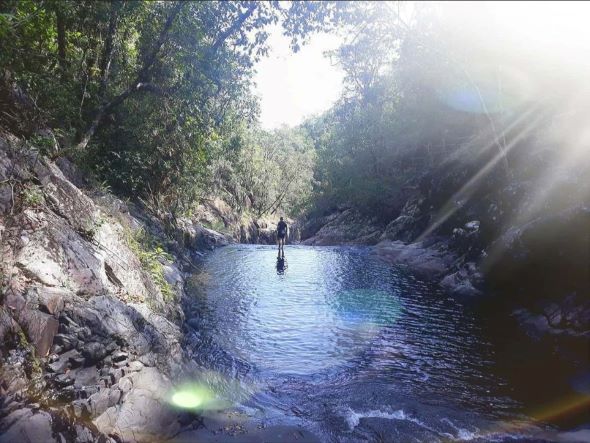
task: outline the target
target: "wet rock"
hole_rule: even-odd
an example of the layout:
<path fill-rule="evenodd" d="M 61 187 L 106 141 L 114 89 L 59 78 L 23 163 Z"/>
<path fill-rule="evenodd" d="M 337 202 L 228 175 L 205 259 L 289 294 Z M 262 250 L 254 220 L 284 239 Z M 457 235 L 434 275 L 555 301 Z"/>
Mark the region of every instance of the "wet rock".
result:
<path fill-rule="evenodd" d="M 482 276 L 479 272 L 475 263 L 470 262 L 465 264 L 457 271 L 444 277 L 440 283 L 442 287 L 448 290 L 451 294 L 462 296 L 477 296 L 482 294 L 482 290 L 478 289 L 482 284 L 483 280 Z"/>
<path fill-rule="evenodd" d="M 428 245 L 424 242 L 406 244 L 400 241 L 381 241 L 375 248 L 375 252 L 382 258 L 390 263 L 405 266 L 409 269 L 427 278 L 436 278 L 448 272 L 456 258 L 452 252 L 442 243 Z"/>
<path fill-rule="evenodd" d="M 465 229 L 471 232 L 475 232 L 479 230 L 480 226 L 480 221 L 476 220 L 468 222 L 464 225 L 464 227 Z"/>

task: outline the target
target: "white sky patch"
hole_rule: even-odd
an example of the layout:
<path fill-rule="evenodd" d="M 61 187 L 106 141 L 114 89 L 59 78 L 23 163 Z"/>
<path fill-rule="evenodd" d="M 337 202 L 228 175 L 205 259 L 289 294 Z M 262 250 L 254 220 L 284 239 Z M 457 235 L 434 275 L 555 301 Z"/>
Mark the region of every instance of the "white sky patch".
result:
<path fill-rule="evenodd" d="M 261 109 L 260 121 L 263 128 L 272 129 L 284 125 L 295 126 L 308 117 L 326 111 L 341 96 L 344 74 L 340 67 L 332 63 L 329 58 L 324 56 L 324 51 L 336 49 L 343 40 L 336 34 L 318 34 L 311 36 L 310 41 L 294 54 L 289 47 L 289 38 L 282 35 L 281 28 L 277 26 L 272 29 L 269 38 L 269 55 L 261 60 L 256 67 L 254 93 L 260 97 Z"/>

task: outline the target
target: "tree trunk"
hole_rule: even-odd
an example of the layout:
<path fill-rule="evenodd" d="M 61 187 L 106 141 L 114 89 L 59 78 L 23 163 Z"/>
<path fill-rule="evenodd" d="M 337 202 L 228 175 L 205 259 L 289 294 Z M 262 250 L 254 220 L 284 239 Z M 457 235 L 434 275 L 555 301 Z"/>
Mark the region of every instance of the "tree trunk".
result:
<path fill-rule="evenodd" d="M 58 56 L 58 60 L 62 73 L 62 78 L 65 74 L 67 65 L 66 54 L 66 44 L 65 23 L 64 19 L 63 12 L 58 6 L 55 10 L 56 16 L 57 34 Z"/>

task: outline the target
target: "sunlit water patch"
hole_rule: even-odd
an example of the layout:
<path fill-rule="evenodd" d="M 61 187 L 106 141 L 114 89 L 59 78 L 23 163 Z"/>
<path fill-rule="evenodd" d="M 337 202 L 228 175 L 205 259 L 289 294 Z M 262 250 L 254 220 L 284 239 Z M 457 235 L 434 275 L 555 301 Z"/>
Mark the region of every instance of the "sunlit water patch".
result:
<path fill-rule="evenodd" d="M 217 250 L 209 256 L 195 279 L 198 283 L 187 310 L 187 346 L 202 367 L 226 381 L 222 383 L 208 376 L 199 382 L 233 405 L 248 408 L 272 420 L 288 415 L 301 420 L 307 427 L 329 439 L 371 440 L 379 433 L 410 437 L 423 441 L 476 438 L 483 435 L 494 435 L 517 422 L 524 423 L 519 404 L 506 396 L 505 381 L 494 375 L 494 347 L 486 340 L 474 315 L 462 304 L 433 286 L 379 260 L 365 248 L 287 246 L 285 262 L 278 261 L 276 249 L 265 246 L 236 245 Z M 181 395 L 179 401 L 198 401 L 189 394 L 186 399 Z"/>

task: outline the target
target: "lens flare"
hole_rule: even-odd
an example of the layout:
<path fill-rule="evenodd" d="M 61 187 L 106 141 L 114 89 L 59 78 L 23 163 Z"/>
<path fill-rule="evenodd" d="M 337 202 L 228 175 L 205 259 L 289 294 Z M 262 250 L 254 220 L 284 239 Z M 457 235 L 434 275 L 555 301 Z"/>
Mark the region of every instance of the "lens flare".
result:
<path fill-rule="evenodd" d="M 200 410 L 209 408 L 215 401 L 215 396 L 212 390 L 203 385 L 194 383 L 188 383 L 179 386 L 170 393 L 169 402 L 172 406 L 183 409 L 198 409 Z"/>
<path fill-rule="evenodd" d="M 188 409 L 193 409 L 199 407 L 202 403 L 202 399 L 198 392 L 184 391 L 180 391 L 172 395 L 172 403 L 177 406 L 181 408 Z"/>

